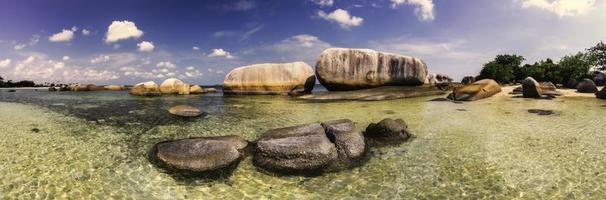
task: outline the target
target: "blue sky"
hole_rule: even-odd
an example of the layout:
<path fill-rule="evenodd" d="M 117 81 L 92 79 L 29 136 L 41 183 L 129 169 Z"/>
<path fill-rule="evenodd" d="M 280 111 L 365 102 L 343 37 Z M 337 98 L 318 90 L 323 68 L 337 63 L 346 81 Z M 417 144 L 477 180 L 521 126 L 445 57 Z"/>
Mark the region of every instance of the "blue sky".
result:
<path fill-rule="evenodd" d="M 194 84 L 221 84 L 225 74 L 235 67 L 258 63 L 305 61 L 313 67 L 318 56 L 324 49 L 332 47 L 368 48 L 417 57 L 427 61 L 430 72 L 447 74 L 458 79 L 465 75 L 476 75 L 483 64 L 499 53 L 514 53 L 524 55 L 530 63 L 547 57 L 556 58 L 580 51 L 606 38 L 606 0 L 300 0 L 225 0 L 221 1 L 165 0 L 125 0 L 121 2 L 68 0 L 3 0 L 0 5 L 0 75 L 7 79 L 93 83 L 102 84 L 131 84 L 151 80 L 159 82 L 172 76 Z"/>

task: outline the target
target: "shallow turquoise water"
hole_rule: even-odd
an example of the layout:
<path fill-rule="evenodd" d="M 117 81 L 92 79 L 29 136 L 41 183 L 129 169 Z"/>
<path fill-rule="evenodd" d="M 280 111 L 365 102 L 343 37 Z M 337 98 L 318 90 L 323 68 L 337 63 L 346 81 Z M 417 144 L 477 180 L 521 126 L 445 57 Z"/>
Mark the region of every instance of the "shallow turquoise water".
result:
<path fill-rule="evenodd" d="M 258 198 L 279 199 L 386 199 L 419 198 L 423 199 L 452 198 L 530 199 L 577 198 L 605 199 L 606 171 L 605 101 L 594 98 L 564 97 L 553 100 L 534 100 L 515 98 L 504 95 L 480 101 L 457 104 L 446 102 L 429 102 L 430 97 L 374 102 L 339 102 L 321 103 L 298 100 L 283 96 L 253 96 L 223 97 L 219 94 L 196 96 L 176 96 L 157 98 L 133 97 L 124 92 L 54 93 L 26 91 L 12 93 L 0 92 L 0 186 L 0 198 L 96 198 L 100 199 L 132 197 L 138 199 L 226 199 Z M 252 141 L 268 129 L 345 118 L 352 119 L 361 129 L 386 117 L 403 118 L 417 138 L 399 145 L 371 148 L 368 161 L 359 167 L 316 177 L 280 176 L 262 173 L 252 166 L 250 157 L 244 160 L 229 178 L 217 180 L 182 177 L 166 173 L 148 162 L 145 155 L 152 145 L 163 140 L 189 137 L 236 134 Z M 174 118 L 165 110 L 171 106 L 183 103 L 194 105 L 208 113 L 205 117 L 189 120 Z M 556 115 L 544 116 L 528 113 L 527 109 L 551 109 L 556 111 Z"/>

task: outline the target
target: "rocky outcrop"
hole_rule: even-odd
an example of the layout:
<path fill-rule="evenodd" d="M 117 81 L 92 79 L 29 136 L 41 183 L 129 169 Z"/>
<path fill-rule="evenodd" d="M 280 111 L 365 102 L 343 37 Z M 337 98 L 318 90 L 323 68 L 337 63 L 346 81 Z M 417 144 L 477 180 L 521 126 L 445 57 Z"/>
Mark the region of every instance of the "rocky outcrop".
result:
<path fill-rule="evenodd" d="M 584 93 L 594 93 L 598 91 L 596 84 L 590 79 L 583 79 L 582 81 L 577 84 L 577 92 Z"/>
<path fill-rule="evenodd" d="M 177 116 L 186 117 L 197 117 L 203 114 L 204 113 L 197 108 L 192 106 L 186 105 L 178 105 L 173 107 L 172 106 L 169 110 L 169 114 L 170 113 Z"/>
<path fill-rule="evenodd" d="M 160 86 L 160 90 L 162 94 L 177 94 L 186 95 L 190 93 L 190 85 L 178 79 L 173 78 L 169 78 L 164 81 Z"/>
<path fill-rule="evenodd" d="M 386 118 L 377 123 L 371 123 L 366 129 L 364 135 L 367 137 L 384 141 L 388 141 L 399 142 L 407 140 L 411 136 L 407 129 L 408 127 L 406 123 L 401 119 L 397 119 L 395 120 L 390 118 Z"/>
<path fill-rule="evenodd" d="M 458 87 L 454 88 L 452 93 L 448 97 L 449 99 L 459 101 L 473 101 L 490 97 L 501 92 L 501 86 L 495 81 L 491 79 L 484 79 L 475 82 L 471 84 Z"/>
<path fill-rule="evenodd" d="M 246 147 L 248 142 L 238 136 L 224 136 L 218 137 L 195 138 L 161 142 L 153 146 L 150 152 L 150 159 L 160 166 L 169 170 L 191 172 L 210 172 L 225 169 L 231 166 L 237 165 L 243 155 L 243 151 Z"/>
<path fill-rule="evenodd" d="M 466 76 L 462 79 L 461 83 L 466 85 L 475 82 L 475 77 L 471 76 Z"/>
<path fill-rule="evenodd" d="M 429 74 L 427 77 L 428 82 L 427 83 L 427 84 L 432 85 L 446 85 L 451 84 L 454 79 L 453 79 L 447 75 L 443 74 Z"/>
<path fill-rule="evenodd" d="M 127 87 L 126 87 L 122 85 L 108 85 L 103 87 L 105 88 L 103 89 L 113 91 L 118 91 L 127 90 Z"/>
<path fill-rule="evenodd" d="M 129 93 L 133 95 L 144 96 L 159 96 L 163 93 L 160 92 L 160 88 L 155 82 L 151 81 L 147 82 L 141 83 L 135 85 L 130 89 Z"/>
<path fill-rule="evenodd" d="M 197 85 L 192 85 L 190 88 L 190 94 L 200 94 L 205 93 L 204 89 L 201 86 Z"/>
<path fill-rule="evenodd" d="M 357 160 L 362 156 L 365 151 L 365 144 L 364 137 L 361 131 L 355 127 L 353 121 L 346 119 L 332 121 L 321 123 L 328 137 L 335 145 L 337 150 L 338 158 L 338 165 L 346 165 L 351 163 Z"/>
<path fill-rule="evenodd" d="M 321 84 L 331 91 L 355 90 L 369 88 L 384 86 L 417 86 L 428 82 L 427 77 L 428 73 L 426 63 L 417 58 L 388 53 L 367 49 L 357 49 L 331 48 L 324 51 L 320 56 L 316 65 L 316 76 Z"/>
<path fill-rule="evenodd" d="M 525 98 L 540 98 L 542 95 L 542 91 L 541 86 L 535 79 L 531 77 L 527 77 L 527 78 L 523 80 L 522 84 L 523 96 Z"/>
<path fill-rule="evenodd" d="M 339 157 L 335 146 L 327 137 L 323 127 L 319 124 L 309 124 L 299 126 L 276 129 L 268 131 L 257 141 L 254 159 L 255 165 L 267 170 L 286 173 L 291 173 L 312 172 L 323 168 L 329 165 L 333 161 Z"/>
<path fill-rule="evenodd" d="M 603 88 L 598 92 L 595 93 L 596 97 L 602 99 L 606 99 L 606 87 Z"/>
<path fill-rule="evenodd" d="M 223 90 L 224 94 L 288 94 L 309 93 L 312 91 L 315 84 L 315 79 L 312 67 L 303 62 L 296 62 L 292 63 L 283 63 L 261 64 L 240 67 L 233 70 L 227 74 L 224 81 Z"/>

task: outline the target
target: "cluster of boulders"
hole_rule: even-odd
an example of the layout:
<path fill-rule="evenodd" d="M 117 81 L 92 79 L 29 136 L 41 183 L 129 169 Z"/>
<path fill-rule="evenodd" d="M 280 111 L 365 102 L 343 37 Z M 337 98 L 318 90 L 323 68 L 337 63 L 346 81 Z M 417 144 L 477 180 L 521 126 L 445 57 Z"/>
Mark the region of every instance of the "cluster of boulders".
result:
<path fill-rule="evenodd" d="M 49 87 L 48 91 L 79 91 L 77 92 L 84 91 L 102 91 L 106 90 L 113 91 L 117 91 L 128 90 L 128 87 L 123 85 L 110 85 L 100 86 L 93 84 L 71 84 L 69 85 L 65 85 Z"/>
<path fill-rule="evenodd" d="M 190 172 L 212 172 L 216 170 L 226 169 L 237 164 L 245 155 L 252 154 L 254 165 L 267 171 L 284 174 L 312 174 L 343 169 L 351 166 L 362 158 L 367 148 L 365 137 L 388 141 L 404 141 L 411 137 L 403 120 L 385 119 L 378 123 L 369 125 L 364 134 L 357 128 L 351 120 L 343 119 L 333 121 L 295 126 L 270 130 L 263 134 L 256 142 L 250 143 L 238 136 L 204 137 L 161 142 L 153 146 L 150 152 L 150 159 L 161 167 L 171 170 Z"/>
<path fill-rule="evenodd" d="M 556 86 L 550 82 L 542 82 L 540 83 L 531 77 L 526 77 L 522 82 L 522 86 L 515 88 L 512 92 L 512 94 L 521 94 L 525 98 L 554 98 L 563 94 L 558 91 Z"/>
<path fill-rule="evenodd" d="M 145 82 L 134 85 L 130 90 L 130 94 L 141 96 L 158 96 L 168 94 L 177 94 L 181 95 L 198 94 L 206 93 L 211 92 L 216 92 L 216 89 L 212 88 L 206 89 L 200 86 L 196 85 L 191 85 L 180 80 L 175 78 L 169 78 L 164 81 L 161 85 L 159 85 L 152 81 Z"/>

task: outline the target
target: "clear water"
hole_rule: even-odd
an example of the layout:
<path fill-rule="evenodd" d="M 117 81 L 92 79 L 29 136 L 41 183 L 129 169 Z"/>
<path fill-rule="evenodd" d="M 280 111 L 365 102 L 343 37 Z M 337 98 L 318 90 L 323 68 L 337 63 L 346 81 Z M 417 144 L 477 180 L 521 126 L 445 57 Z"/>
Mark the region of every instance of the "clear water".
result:
<path fill-rule="evenodd" d="M 14 93 L 0 92 L 0 198 L 70 198 L 195 199 L 241 199 L 245 198 L 288 199 L 405 199 L 413 198 L 430 199 L 454 198 L 527 199 L 581 198 L 606 199 L 606 138 L 605 127 L 606 101 L 594 98 L 564 97 L 553 100 L 529 100 L 503 95 L 480 101 L 457 104 L 446 102 L 429 102 L 430 97 L 374 102 L 339 102 L 321 103 L 298 100 L 283 96 L 253 96 L 223 97 L 219 94 L 154 98 L 133 97 L 124 92 L 48 92 L 18 91 Z M 235 134 L 251 140 L 270 129 L 300 124 L 345 118 L 352 119 L 361 129 L 386 117 L 403 118 L 417 138 L 400 145 L 377 147 L 370 150 L 369 160 L 360 167 L 316 177 L 278 176 L 259 172 L 251 163 L 250 157 L 242 161 L 230 177 L 217 180 L 183 177 L 167 173 L 149 163 L 145 155 L 152 145 L 163 140 L 192 137 Z M 171 106 L 183 103 L 197 106 L 209 114 L 202 118 L 184 120 L 172 117 L 166 110 Z M 546 116 L 528 113 L 527 109 L 553 109 L 557 114 Z"/>

